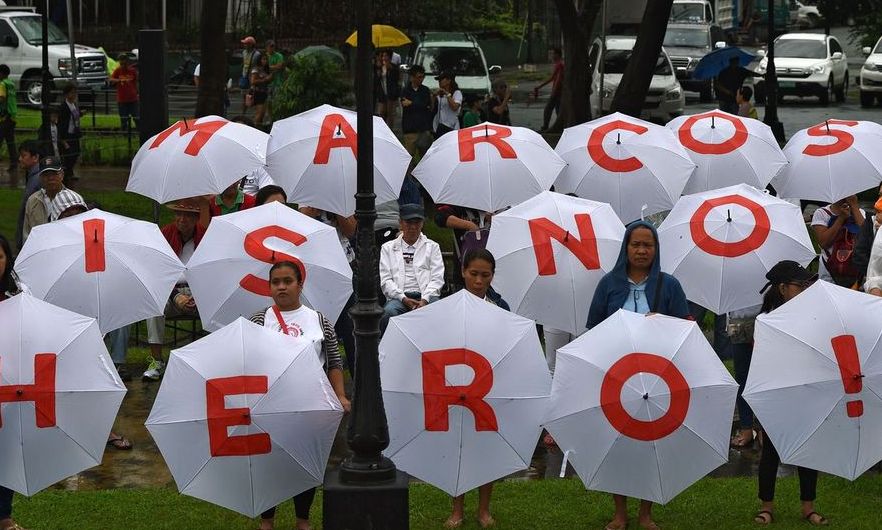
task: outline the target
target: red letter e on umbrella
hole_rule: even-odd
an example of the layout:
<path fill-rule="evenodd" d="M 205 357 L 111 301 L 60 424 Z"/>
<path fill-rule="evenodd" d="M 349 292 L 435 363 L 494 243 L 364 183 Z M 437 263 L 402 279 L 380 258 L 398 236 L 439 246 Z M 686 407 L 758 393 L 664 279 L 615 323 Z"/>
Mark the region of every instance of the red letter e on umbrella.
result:
<path fill-rule="evenodd" d="M 228 427 L 251 424 L 250 408 L 226 408 L 225 396 L 247 394 L 265 394 L 268 390 L 268 381 L 266 376 L 238 376 L 206 380 L 207 420 L 211 456 L 241 456 L 266 454 L 271 452 L 271 443 L 269 434 L 265 433 L 235 436 L 229 436 Z"/>
<path fill-rule="evenodd" d="M 498 427 L 494 410 L 483 398 L 489 393 L 493 384 L 493 370 L 487 359 L 478 353 L 464 347 L 423 352 L 422 361 L 424 403 L 425 415 L 425 427 L 427 431 L 449 431 L 448 406 L 462 406 L 468 408 L 475 417 L 475 431 L 497 431 Z M 447 386 L 445 370 L 447 366 L 466 365 L 474 371 L 474 378 L 470 384 L 462 386 Z"/>

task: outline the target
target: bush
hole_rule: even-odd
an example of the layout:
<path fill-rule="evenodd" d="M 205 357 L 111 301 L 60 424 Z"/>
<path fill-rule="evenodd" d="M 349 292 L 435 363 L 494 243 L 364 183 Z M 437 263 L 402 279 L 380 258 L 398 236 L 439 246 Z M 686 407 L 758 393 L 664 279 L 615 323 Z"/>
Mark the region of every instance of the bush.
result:
<path fill-rule="evenodd" d="M 349 85 L 344 80 L 343 72 L 336 61 L 318 55 L 301 57 L 293 57 L 289 60 L 285 79 L 274 96 L 272 108 L 274 120 L 282 119 L 325 104 L 340 106 L 350 103 L 352 99 Z"/>

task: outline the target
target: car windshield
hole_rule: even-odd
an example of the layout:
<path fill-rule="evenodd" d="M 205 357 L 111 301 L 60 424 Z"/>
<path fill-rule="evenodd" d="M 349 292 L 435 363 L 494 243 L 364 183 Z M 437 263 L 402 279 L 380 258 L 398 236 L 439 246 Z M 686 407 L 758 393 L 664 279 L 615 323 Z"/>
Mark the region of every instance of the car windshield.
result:
<path fill-rule="evenodd" d="M 27 16 L 23 17 L 13 17 L 12 21 L 16 28 L 22 36 L 29 44 L 36 45 L 42 44 L 42 20 L 41 16 Z M 48 24 L 48 44 L 52 45 L 57 44 L 68 44 L 68 38 L 56 25 L 49 21 Z"/>
<path fill-rule="evenodd" d="M 664 38 L 663 45 L 667 47 L 696 47 L 705 48 L 709 46 L 708 30 L 700 28 L 668 28 Z"/>
<path fill-rule="evenodd" d="M 826 45 L 823 41 L 813 40 L 788 39 L 775 41 L 775 56 L 782 58 L 796 58 L 823 59 L 827 57 L 826 49 Z"/>
<path fill-rule="evenodd" d="M 697 23 L 706 22 L 705 17 L 704 7 L 703 3 L 675 3 L 672 7 L 669 21 L 677 23 Z"/>
<path fill-rule="evenodd" d="M 477 48 L 469 47 L 422 47 L 417 53 L 415 63 L 423 66 L 427 75 L 436 75 L 443 71 L 452 71 L 458 76 L 487 76 L 486 67 Z"/>
<path fill-rule="evenodd" d="M 880 39 L 876 46 L 874 51 L 872 52 L 878 54 L 882 53 L 882 39 Z"/>
<path fill-rule="evenodd" d="M 604 73 L 613 74 L 623 74 L 626 66 L 632 54 L 632 50 L 607 50 L 604 56 Z M 664 75 L 668 76 L 673 74 L 670 64 L 667 58 L 664 54 L 659 54 L 654 71 L 654 75 Z"/>

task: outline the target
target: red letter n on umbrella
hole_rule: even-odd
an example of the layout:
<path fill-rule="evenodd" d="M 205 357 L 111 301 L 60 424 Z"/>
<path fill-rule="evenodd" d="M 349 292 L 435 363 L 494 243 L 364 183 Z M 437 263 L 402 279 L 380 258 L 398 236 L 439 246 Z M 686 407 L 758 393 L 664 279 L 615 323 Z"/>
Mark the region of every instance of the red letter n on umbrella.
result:
<path fill-rule="evenodd" d="M 226 408 L 225 396 L 248 394 L 265 394 L 268 390 L 268 381 L 266 376 L 237 376 L 233 377 L 211 379 L 206 381 L 207 419 L 211 456 L 241 456 L 266 454 L 271 452 L 271 442 L 269 434 L 263 433 L 233 436 L 229 435 L 228 428 L 239 425 L 251 425 L 250 408 Z"/>
<path fill-rule="evenodd" d="M 323 120 L 320 130 L 317 147 L 314 155 L 313 164 L 328 164 L 330 156 L 331 149 L 338 148 L 347 148 L 351 149 L 353 156 L 357 159 L 357 134 L 347 120 L 340 114 L 328 114 Z"/>
<path fill-rule="evenodd" d="M 534 252 L 537 263 L 538 272 L 540 276 L 553 275 L 557 272 L 551 240 L 555 239 L 575 255 L 587 270 L 600 269 L 600 263 L 592 221 L 589 214 L 575 214 L 575 220 L 579 234 L 578 238 L 545 217 L 528 220 Z"/>
<path fill-rule="evenodd" d="M 474 416 L 476 431 L 498 431 L 497 420 L 493 409 L 484 399 L 493 386 L 493 372 L 490 363 L 481 355 L 464 347 L 423 352 L 422 359 L 424 405 L 425 415 L 425 427 L 427 431 L 449 431 L 449 406 L 460 406 L 468 408 Z M 448 386 L 445 372 L 447 366 L 466 365 L 474 371 L 474 378 L 470 384 L 462 386 Z"/>
<path fill-rule="evenodd" d="M 459 156 L 461 162 L 468 162 L 476 160 L 475 149 L 476 144 L 483 142 L 488 143 L 496 148 L 501 158 L 506 159 L 516 159 L 517 155 L 512 146 L 503 139 L 512 135 L 512 131 L 506 127 L 484 124 L 483 129 L 477 128 L 459 129 L 458 134 Z M 488 133 L 493 130 L 493 134 Z"/>
<path fill-rule="evenodd" d="M 272 237 L 282 239 L 298 246 L 306 242 L 307 238 L 301 234 L 276 225 L 271 225 L 253 231 L 247 234 L 244 240 L 244 251 L 253 258 L 266 263 L 273 264 L 279 261 L 291 261 L 300 269 L 300 279 L 306 281 L 306 270 L 302 262 L 296 257 L 269 249 L 264 244 L 265 240 Z M 272 296 L 268 280 L 249 274 L 240 280 L 239 284 L 245 290 L 261 296 Z"/>
<path fill-rule="evenodd" d="M 225 120 L 217 120 L 206 122 L 189 124 L 185 121 L 179 121 L 157 135 L 155 139 L 151 144 L 149 149 L 157 148 L 169 137 L 177 131 L 182 136 L 191 133 L 195 133 L 185 149 L 184 153 L 191 156 L 197 156 L 201 150 L 215 133 L 229 122 Z"/>
<path fill-rule="evenodd" d="M 33 402 L 35 408 L 36 424 L 38 428 L 56 427 L 56 407 L 55 392 L 56 370 L 56 354 L 48 353 L 39 353 L 34 356 L 34 383 L 29 385 L 16 385 L 0 386 L 0 403 L 27 402 Z M 2 428 L 2 417 L 0 417 L 0 428 Z"/>

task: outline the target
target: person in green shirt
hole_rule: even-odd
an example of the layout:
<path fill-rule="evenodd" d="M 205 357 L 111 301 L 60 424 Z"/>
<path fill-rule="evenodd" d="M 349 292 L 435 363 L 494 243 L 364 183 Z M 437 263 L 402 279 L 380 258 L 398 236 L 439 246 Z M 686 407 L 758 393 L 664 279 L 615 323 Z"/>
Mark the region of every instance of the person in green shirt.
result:
<path fill-rule="evenodd" d="M 285 59 L 282 53 L 276 51 L 274 40 L 267 40 L 266 45 L 266 56 L 268 57 L 269 73 L 273 76 L 268 88 L 269 90 L 267 101 L 267 112 L 272 122 L 272 100 L 275 94 L 281 86 L 284 80 Z"/>
<path fill-rule="evenodd" d="M 17 110 L 16 91 L 14 83 L 9 78 L 11 71 L 8 65 L 4 64 L 0 64 L 0 140 L 5 140 L 9 153 L 10 158 L 9 173 L 17 171 L 17 152 L 15 142 L 15 134 Z"/>
<path fill-rule="evenodd" d="M 481 113 L 481 99 L 474 95 L 471 95 L 467 100 L 466 107 L 467 109 L 463 116 L 463 127 L 469 127 L 480 124 L 483 121 Z"/>

